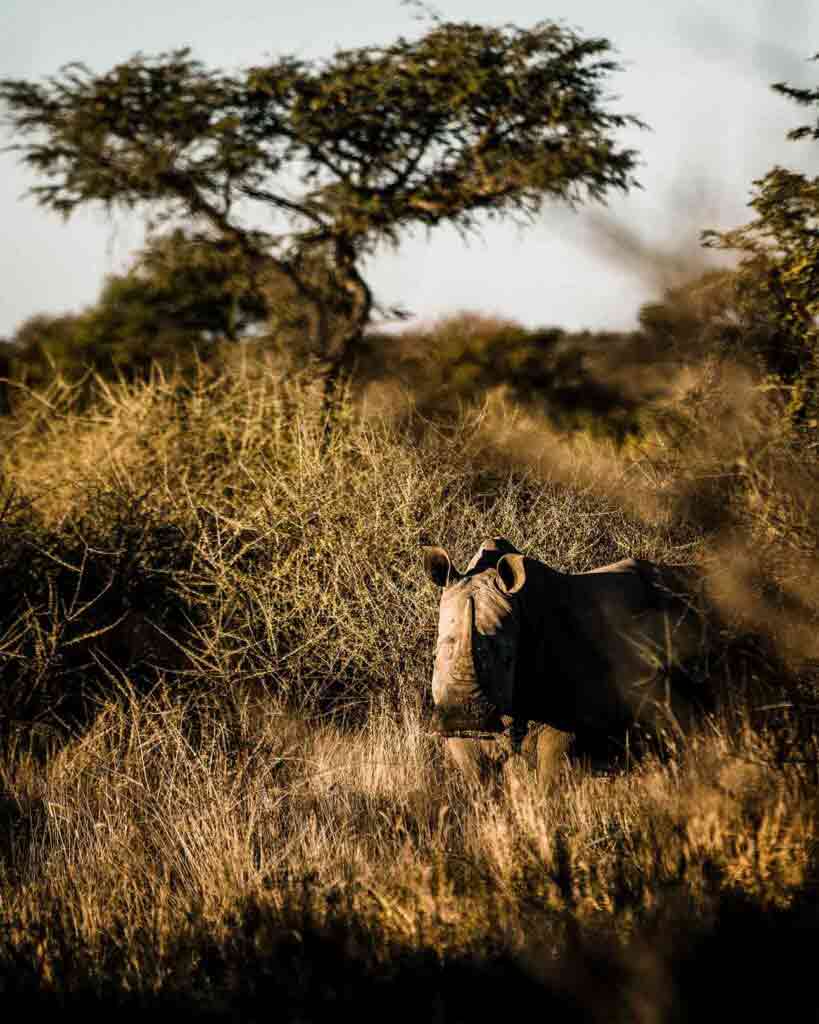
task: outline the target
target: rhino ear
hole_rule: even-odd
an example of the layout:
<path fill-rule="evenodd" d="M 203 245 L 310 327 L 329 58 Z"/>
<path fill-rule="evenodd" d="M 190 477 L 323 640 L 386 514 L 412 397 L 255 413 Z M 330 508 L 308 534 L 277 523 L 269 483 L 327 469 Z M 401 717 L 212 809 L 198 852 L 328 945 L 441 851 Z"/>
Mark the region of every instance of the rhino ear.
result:
<path fill-rule="evenodd" d="M 517 553 L 503 555 L 498 561 L 497 566 L 498 580 L 500 587 L 506 594 L 511 595 L 517 593 L 524 586 L 526 579 L 526 574 L 523 555 Z"/>
<path fill-rule="evenodd" d="M 460 573 L 454 567 L 446 550 L 437 546 L 424 546 L 422 550 L 424 567 L 427 574 L 438 587 L 445 587 L 450 582 L 460 577 Z"/>

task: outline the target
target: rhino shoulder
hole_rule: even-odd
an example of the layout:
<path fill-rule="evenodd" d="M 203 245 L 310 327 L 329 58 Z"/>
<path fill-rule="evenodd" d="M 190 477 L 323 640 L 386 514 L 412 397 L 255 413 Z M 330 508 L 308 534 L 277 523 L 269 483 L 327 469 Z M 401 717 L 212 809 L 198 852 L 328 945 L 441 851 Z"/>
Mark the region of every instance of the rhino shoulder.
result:
<path fill-rule="evenodd" d="M 626 558 L 614 563 L 583 572 L 575 575 L 585 576 L 610 573 L 615 574 L 633 574 L 642 576 L 645 572 L 645 568 L 653 564 L 632 558 Z"/>

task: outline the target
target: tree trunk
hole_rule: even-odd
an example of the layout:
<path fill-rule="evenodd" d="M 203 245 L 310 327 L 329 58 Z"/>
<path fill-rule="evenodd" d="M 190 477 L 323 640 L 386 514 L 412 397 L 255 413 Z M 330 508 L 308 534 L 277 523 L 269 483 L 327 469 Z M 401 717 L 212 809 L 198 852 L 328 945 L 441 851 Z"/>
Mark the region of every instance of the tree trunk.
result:
<path fill-rule="evenodd" d="M 361 276 L 356 265 L 356 248 L 349 240 L 337 239 L 335 243 L 336 266 L 342 290 L 347 296 L 346 323 L 332 343 L 325 376 L 322 408 L 323 424 L 322 451 L 326 451 L 337 426 L 345 395 L 353 375 L 363 332 L 370 318 L 373 301 L 369 287 Z"/>
<path fill-rule="evenodd" d="M 321 447 L 322 453 L 326 452 L 337 429 L 346 396 L 354 375 L 356 350 L 355 339 L 347 339 L 334 357 L 327 362 L 324 376 L 321 412 L 323 425 Z"/>

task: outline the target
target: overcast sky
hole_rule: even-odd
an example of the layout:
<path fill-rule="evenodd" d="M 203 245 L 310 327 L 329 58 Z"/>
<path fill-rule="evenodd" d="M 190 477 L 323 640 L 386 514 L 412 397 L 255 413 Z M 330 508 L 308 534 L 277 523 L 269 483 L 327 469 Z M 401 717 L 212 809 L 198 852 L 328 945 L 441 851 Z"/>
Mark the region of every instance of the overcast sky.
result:
<path fill-rule="evenodd" d="M 819 48 L 819 3 L 802 0 L 663 0 L 653 5 L 641 0 L 504 0 L 441 0 L 433 6 L 447 19 L 529 26 L 544 17 L 563 21 L 585 34 L 609 38 L 626 68 L 611 81 L 617 109 L 640 116 L 653 130 L 627 136 L 641 152 L 641 192 L 611 198 L 609 206 L 573 213 L 551 206 L 529 230 L 495 224 L 467 246 L 450 230 L 408 239 L 398 250 L 379 254 L 368 269 L 378 300 L 402 305 L 425 319 L 464 308 L 509 316 L 530 324 L 599 328 L 631 326 L 638 307 L 700 259 L 695 239 L 702 228 L 732 226 L 746 221 L 751 182 L 777 163 L 819 174 L 816 144 L 786 142 L 785 131 L 805 120 L 805 112 L 769 90 L 772 80 L 814 86 L 819 80 L 819 65 L 807 61 Z M 421 31 L 413 12 L 396 0 L 229 0 L 145 0 L 129 5 L 112 0 L 0 0 L 0 76 L 39 79 L 78 59 L 100 72 L 140 51 L 150 54 L 188 45 L 207 65 L 232 70 L 275 55 L 328 56 L 338 47 L 383 43 Z M 100 210 L 84 211 L 65 223 L 21 195 L 33 181 L 8 153 L 0 155 L 0 223 L 5 225 L 0 256 L 0 338 L 33 313 L 75 310 L 94 302 L 105 274 L 124 270 L 142 237 L 140 222 L 120 215 L 112 221 Z"/>

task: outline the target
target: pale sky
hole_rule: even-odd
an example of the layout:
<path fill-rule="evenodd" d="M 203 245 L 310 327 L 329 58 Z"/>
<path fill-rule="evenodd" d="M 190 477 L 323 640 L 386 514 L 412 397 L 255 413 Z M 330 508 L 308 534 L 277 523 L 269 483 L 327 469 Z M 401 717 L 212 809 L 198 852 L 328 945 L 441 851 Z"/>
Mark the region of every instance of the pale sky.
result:
<path fill-rule="evenodd" d="M 493 224 L 467 246 L 450 230 L 408 239 L 398 250 L 378 254 L 367 270 L 377 298 L 387 305 L 401 305 L 424 319 L 465 309 L 511 317 L 530 325 L 602 328 L 632 326 L 638 307 L 701 258 L 695 242 L 701 228 L 734 226 L 747 220 L 751 183 L 776 163 L 819 174 L 819 150 L 814 142 L 787 142 L 785 131 L 807 120 L 807 112 L 769 90 L 773 80 L 813 86 L 819 82 L 819 64 L 807 62 L 819 49 L 819 4 L 804 0 L 617 0 L 505 0 L 439 0 L 434 6 L 447 20 L 530 25 L 545 18 L 563 21 L 586 35 L 607 37 L 626 68 L 610 81 L 617 111 L 636 114 L 653 129 L 623 138 L 641 151 L 641 191 L 574 214 L 552 206 L 528 229 Z M 100 73 L 140 51 L 150 55 L 186 45 L 207 65 L 228 70 L 259 63 L 273 55 L 329 56 L 338 47 L 388 43 L 400 34 L 415 36 L 421 30 L 412 11 L 395 0 L 229 0 L 141 0 L 136 4 L 105 0 L 0 0 L 0 77 L 43 78 L 70 61 L 83 61 Z M 66 223 L 21 195 L 34 181 L 9 153 L 0 154 L 0 221 L 5 227 L 0 259 L 0 337 L 7 336 L 29 315 L 77 310 L 95 301 L 105 275 L 124 270 L 142 238 L 140 222 L 120 215 L 113 222 L 100 210 L 85 210 Z"/>

